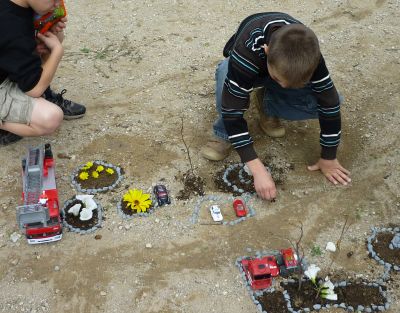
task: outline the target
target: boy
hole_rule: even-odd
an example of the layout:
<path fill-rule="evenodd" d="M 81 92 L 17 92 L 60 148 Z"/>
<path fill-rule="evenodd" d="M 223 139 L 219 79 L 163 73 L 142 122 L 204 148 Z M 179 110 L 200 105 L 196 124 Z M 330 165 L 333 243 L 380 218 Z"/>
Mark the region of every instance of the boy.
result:
<path fill-rule="evenodd" d="M 8 144 L 18 140 L 23 136 L 39 136 L 53 133 L 59 126 L 63 118 L 68 119 L 84 116 L 86 109 L 82 105 L 63 99 L 64 90 L 61 94 L 54 93 L 49 87 L 63 54 L 62 39 L 62 29 L 65 25 L 63 21 L 53 27 L 52 32 L 37 35 L 38 45 L 36 41 L 33 25 L 34 12 L 42 15 L 55 9 L 56 0 L 0 0 L 0 145 Z"/>
<path fill-rule="evenodd" d="M 350 182 L 349 171 L 342 167 L 336 158 L 336 151 L 339 144 L 341 131 L 340 103 L 339 96 L 329 74 L 319 48 L 318 40 L 313 32 L 292 17 L 284 13 L 272 12 L 252 15 L 246 18 L 240 25 L 235 35 L 229 40 L 224 49 L 225 59 L 218 66 L 216 73 L 216 100 L 219 117 L 214 124 L 214 133 L 217 138 L 208 142 L 201 150 L 203 157 L 215 161 L 222 160 L 228 156 L 232 146 L 238 152 L 243 163 L 246 163 L 253 176 L 255 189 L 261 198 L 270 200 L 276 198 L 276 187 L 270 174 L 259 159 L 253 147 L 253 140 L 249 134 L 247 124 L 244 118 L 244 112 L 249 108 L 249 93 L 259 86 L 266 89 L 256 91 L 260 116 L 260 127 L 270 137 L 282 137 L 286 133 L 278 118 L 284 118 L 290 120 L 300 120 L 319 117 L 320 129 L 321 158 L 314 166 L 308 166 L 309 170 L 320 170 L 333 183 L 346 185 Z"/>

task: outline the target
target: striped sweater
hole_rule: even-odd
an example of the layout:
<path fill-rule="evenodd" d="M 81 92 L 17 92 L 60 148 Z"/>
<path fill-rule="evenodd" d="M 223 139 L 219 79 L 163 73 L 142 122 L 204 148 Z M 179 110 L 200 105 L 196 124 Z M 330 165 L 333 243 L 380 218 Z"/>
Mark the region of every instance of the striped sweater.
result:
<path fill-rule="evenodd" d="M 260 78 L 269 75 L 267 67 L 267 59 L 263 46 L 269 43 L 271 35 L 275 30 L 284 25 L 296 23 L 301 23 L 285 13 L 270 12 L 272 13 L 261 13 L 250 16 L 241 23 L 236 33 L 229 41 L 225 47 L 224 56 L 230 56 L 227 75 L 223 89 L 222 98 L 222 118 L 231 143 L 241 157 L 242 162 L 248 162 L 258 157 L 253 147 L 253 140 L 249 133 L 247 124 L 244 115 L 249 106 L 249 94 L 253 89 L 255 81 Z M 337 148 L 340 142 L 341 126 L 340 107 L 338 94 L 330 76 L 322 55 L 320 61 L 310 81 L 312 90 L 317 99 L 320 130 L 321 157 L 325 159 L 335 159 Z"/>

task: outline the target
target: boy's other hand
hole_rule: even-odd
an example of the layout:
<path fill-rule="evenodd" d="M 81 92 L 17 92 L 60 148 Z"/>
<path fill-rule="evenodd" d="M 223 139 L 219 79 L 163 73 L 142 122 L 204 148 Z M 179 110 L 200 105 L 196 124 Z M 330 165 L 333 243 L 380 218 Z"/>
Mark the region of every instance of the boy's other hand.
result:
<path fill-rule="evenodd" d="M 320 170 L 327 179 L 336 185 L 339 183 L 343 185 L 346 185 L 351 182 L 350 173 L 348 170 L 341 166 L 337 159 L 332 160 L 328 160 L 320 158 L 316 164 L 308 166 L 308 170 L 313 171 Z"/>
<path fill-rule="evenodd" d="M 55 24 L 50 28 L 50 32 L 51 32 L 57 35 L 59 33 L 63 31 L 66 27 L 67 18 L 65 17 L 60 20 L 60 21 Z"/>
<path fill-rule="evenodd" d="M 57 36 L 54 34 L 50 32 L 46 32 L 45 34 L 38 33 L 37 36 L 38 39 L 46 45 L 46 47 L 52 51 L 55 49 L 63 49 L 61 44 Z"/>
<path fill-rule="evenodd" d="M 274 200 L 277 194 L 276 187 L 271 175 L 267 170 L 263 164 L 259 159 L 255 159 L 246 163 L 251 172 L 253 176 L 255 189 L 257 193 L 262 199 L 269 200 Z"/>

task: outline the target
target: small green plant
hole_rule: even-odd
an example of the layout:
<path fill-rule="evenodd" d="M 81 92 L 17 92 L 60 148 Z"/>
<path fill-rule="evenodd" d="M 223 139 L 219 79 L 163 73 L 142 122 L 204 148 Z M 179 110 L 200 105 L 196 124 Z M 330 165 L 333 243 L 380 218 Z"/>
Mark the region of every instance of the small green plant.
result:
<path fill-rule="evenodd" d="M 81 52 L 86 53 L 86 54 L 90 52 L 90 49 L 88 48 L 84 48 L 80 49 Z"/>
<path fill-rule="evenodd" d="M 311 254 L 313 257 L 317 256 L 321 256 L 322 255 L 322 251 L 320 247 L 321 246 L 315 245 L 311 248 Z"/>

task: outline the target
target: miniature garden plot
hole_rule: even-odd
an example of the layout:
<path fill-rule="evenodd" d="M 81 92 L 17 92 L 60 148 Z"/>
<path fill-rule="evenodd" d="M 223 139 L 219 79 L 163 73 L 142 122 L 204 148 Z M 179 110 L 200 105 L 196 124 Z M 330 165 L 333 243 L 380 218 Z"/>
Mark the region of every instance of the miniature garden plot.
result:
<path fill-rule="evenodd" d="M 103 215 L 102 209 L 100 205 L 95 200 L 93 195 L 78 195 L 68 200 L 64 204 L 62 209 L 63 221 L 64 224 L 70 231 L 75 232 L 82 234 L 90 233 L 95 231 L 101 227 Z"/>
<path fill-rule="evenodd" d="M 72 175 L 72 182 L 75 187 L 78 191 L 83 193 L 94 194 L 98 192 L 105 192 L 114 189 L 120 182 L 123 179 L 122 170 L 120 167 L 101 161 L 96 161 L 92 162 L 88 162 L 84 165 L 78 168 Z"/>
<path fill-rule="evenodd" d="M 371 236 L 367 238 L 367 247 L 370 257 L 376 260 L 380 265 L 384 265 L 388 270 L 400 271 L 400 227 L 388 228 L 379 228 L 373 227 Z"/>
<path fill-rule="evenodd" d="M 154 198 L 153 200 L 150 194 L 145 194 L 142 190 L 134 189 L 129 189 L 123 196 L 118 203 L 117 210 L 120 216 L 126 219 L 137 217 L 144 217 L 148 216 L 154 212 L 155 204 Z"/>
<path fill-rule="evenodd" d="M 345 281 L 334 284 L 334 291 L 337 296 L 337 300 L 330 300 L 322 298 L 318 295 L 318 290 L 310 280 L 303 281 L 300 290 L 299 287 L 298 281 L 292 280 L 283 282 L 281 286 L 285 289 L 287 296 L 288 306 L 297 312 L 302 312 L 317 311 L 323 308 L 332 308 L 330 307 L 341 308 L 350 312 L 358 311 L 359 312 L 375 312 L 387 310 L 389 306 L 386 293 L 381 286 L 375 283 L 359 282 L 345 282 Z"/>
<path fill-rule="evenodd" d="M 221 191 L 231 193 L 236 196 L 245 193 L 255 193 L 253 178 L 248 168 L 242 163 L 238 163 L 229 165 L 221 171 L 217 172 L 214 178 L 214 182 L 217 188 Z M 276 184 L 279 185 L 283 184 L 286 177 L 288 171 L 294 167 L 291 164 L 269 163 L 266 166 L 269 170 Z"/>
<path fill-rule="evenodd" d="M 203 196 L 199 198 L 194 208 L 191 220 L 192 224 L 199 223 L 202 225 L 228 225 L 232 226 L 244 221 L 255 215 L 255 209 L 249 204 L 251 197 L 248 193 L 240 198 L 235 198 L 231 196 L 221 195 L 213 195 Z M 235 201 L 240 201 L 244 204 L 244 208 L 239 211 L 238 207 L 234 207 Z M 220 214 L 217 214 L 219 210 Z"/>
<path fill-rule="evenodd" d="M 190 170 L 185 173 L 181 179 L 182 182 L 184 186 L 184 188 L 178 192 L 178 194 L 176 198 L 179 200 L 187 200 L 192 196 L 203 196 L 204 194 L 204 187 L 205 183 L 201 177 L 196 175 L 193 171 Z"/>

